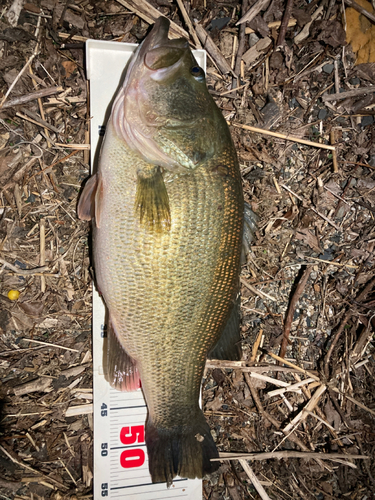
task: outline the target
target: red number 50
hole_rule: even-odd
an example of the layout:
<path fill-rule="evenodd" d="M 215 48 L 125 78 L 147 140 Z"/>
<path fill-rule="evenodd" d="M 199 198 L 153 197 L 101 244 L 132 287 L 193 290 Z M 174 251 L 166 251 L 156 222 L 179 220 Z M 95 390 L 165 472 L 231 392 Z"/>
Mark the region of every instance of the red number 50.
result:
<path fill-rule="evenodd" d="M 145 461 L 145 452 L 139 448 L 134 449 L 130 449 L 124 450 L 121 454 L 120 459 L 120 463 L 123 468 L 132 468 L 139 467 L 143 465 Z M 144 426 L 133 426 L 129 427 L 123 427 L 120 432 L 120 440 L 122 444 L 129 445 L 144 442 Z"/>

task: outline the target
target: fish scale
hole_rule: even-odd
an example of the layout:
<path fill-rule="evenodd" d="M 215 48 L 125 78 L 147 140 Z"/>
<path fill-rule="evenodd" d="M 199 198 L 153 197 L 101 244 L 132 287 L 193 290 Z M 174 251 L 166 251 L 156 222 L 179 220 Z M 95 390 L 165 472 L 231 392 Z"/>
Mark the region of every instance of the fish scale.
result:
<path fill-rule="evenodd" d="M 108 191 L 101 215 L 103 219 L 113 220 L 113 213 L 117 213 L 116 222 L 100 228 L 101 236 L 94 229 L 96 270 L 107 305 L 117 324 L 127 325 L 127 329 L 116 332 L 123 339 L 129 356 L 146 360 L 150 356 L 149 341 L 150 330 L 156 335 L 163 335 L 174 343 L 172 357 L 177 355 L 179 342 L 182 350 L 186 349 L 186 341 L 180 331 L 184 324 L 191 341 L 204 346 L 199 335 L 191 335 L 199 321 L 205 316 L 207 327 L 217 336 L 217 325 L 223 322 L 228 314 L 217 296 L 220 288 L 225 291 L 224 302 L 228 302 L 228 290 L 236 284 L 229 269 L 237 275 L 238 262 L 232 264 L 225 256 L 231 252 L 231 239 L 238 246 L 242 227 L 241 217 L 234 218 L 228 209 L 229 217 L 222 219 L 227 210 L 218 210 L 218 206 L 225 204 L 222 179 L 215 173 L 210 173 L 207 165 L 192 175 L 184 176 L 166 184 L 170 200 L 172 225 L 170 232 L 162 234 L 153 233 L 142 227 L 136 217 L 128 215 L 133 212 L 138 161 L 134 168 L 120 169 L 124 162 L 131 165 L 134 154 L 121 146 L 117 149 L 112 145 L 108 152 L 105 147 L 102 153 L 101 166 L 102 175 L 106 177 L 106 164 L 110 173 L 107 180 L 109 186 L 113 186 Z M 223 320 L 216 316 L 210 321 L 209 309 L 223 313 Z M 237 239 L 227 230 L 237 224 Z M 205 331 L 208 345 L 206 352 L 214 340 Z M 232 204 L 239 205 L 235 189 Z M 214 265 L 217 269 L 217 283 L 212 275 Z M 221 262 L 215 256 L 224 252 L 224 258 Z M 217 166 L 217 159 L 212 159 L 212 165 Z M 151 279 L 155 284 L 150 294 Z M 108 145 L 112 134 L 108 129 Z M 193 307 L 200 308 L 194 314 Z M 210 306 L 213 295 L 216 299 Z M 197 294 L 201 295 L 201 300 L 197 300 Z M 132 336 L 128 331 L 137 332 Z M 113 242 L 109 248 L 107 241 Z M 220 160 L 226 160 L 224 154 Z M 145 372 L 142 378 L 144 386 Z M 162 332 L 158 332 L 160 324 Z"/>
<path fill-rule="evenodd" d="M 109 320 L 108 347 L 108 380 L 116 387 L 127 390 L 136 388 L 139 374 L 148 409 L 145 435 L 151 476 L 154 482 L 165 481 L 169 485 L 176 475 L 194 478 L 216 469 L 218 464 L 209 460 L 218 454 L 207 424 L 199 407 L 199 393 L 206 357 L 219 339 L 232 312 L 238 293 L 244 205 L 238 161 L 226 122 L 207 91 L 204 80 L 186 43 L 167 41 L 168 21 L 161 17 L 138 50 L 123 87 L 115 100 L 99 160 L 99 171 L 85 186 L 78 209 L 83 219 L 91 217 L 92 211 L 86 204 L 94 199 L 93 249 L 96 279 L 108 310 Z M 165 111 L 161 121 L 152 112 L 156 109 Z M 168 65 L 168 49 L 173 50 L 173 61 Z M 146 59 L 156 66 L 154 70 L 143 65 Z M 193 66 L 197 79 L 189 72 Z M 169 105 L 179 99 L 180 106 Z"/>

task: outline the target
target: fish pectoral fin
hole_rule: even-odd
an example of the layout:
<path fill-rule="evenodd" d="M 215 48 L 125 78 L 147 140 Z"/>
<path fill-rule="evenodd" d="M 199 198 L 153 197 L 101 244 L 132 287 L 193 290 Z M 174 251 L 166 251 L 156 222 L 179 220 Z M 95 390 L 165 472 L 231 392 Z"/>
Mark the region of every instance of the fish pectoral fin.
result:
<path fill-rule="evenodd" d="M 139 213 L 140 223 L 149 229 L 159 232 L 170 229 L 171 222 L 170 213 L 169 198 L 160 167 L 155 167 L 150 173 L 139 172 L 137 178 L 137 183 L 135 205 L 135 210 Z"/>
<path fill-rule="evenodd" d="M 259 216 L 252 211 L 249 204 L 245 202 L 244 211 L 244 223 L 243 238 L 241 256 L 241 264 L 245 264 L 248 260 L 248 256 L 250 253 L 250 249 L 251 245 L 255 238 L 255 233 L 259 219 Z"/>
<path fill-rule="evenodd" d="M 77 205 L 77 214 L 79 219 L 88 221 L 95 217 L 95 225 L 100 228 L 100 219 L 103 194 L 103 184 L 102 177 L 98 174 L 93 174 L 86 183 L 83 189 Z"/>
<path fill-rule="evenodd" d="M 208 354 L 208 359 L 213 359 L 237 361 L 241 360 L 242 355 L 241 348 L 240 325 L 240 296 L 238 296 L 233 307 L 229 318 L 222 334 L 215 346 Z"/>
<path fill-rule="evenodd" d="M 95 194 L 94 210 L 95 216 L 95 224 L 98 229 L 100 226 L 101 219 L 102 203 L 104 191 L 103 185 L 103 181 L 102 177 L 99 173 L 97 176 L 98 177 L 96 189 Z"/>
<path fill-rule="evenodd" d="M 120 342 L 114 329 L 111 319 L 108 323 L 107 334 L 107 353 L 104 353 L 104 357 L 107 354 L 105 374 L 105 378 L 110 385 L 117 390 L 130 392 L 136 390 L 141 386 L 139 374 L 135 361 L 129 356 Z"/>
<path fill-rule="evenodd" d="M 79 219 L 89 221 L 93 218 L 94 214 L 94 199 L 96 191 L 97 185 L 97 174 L 94 174 L 89 178 L 84 186 L 77 205 L 77 214 Z"/>

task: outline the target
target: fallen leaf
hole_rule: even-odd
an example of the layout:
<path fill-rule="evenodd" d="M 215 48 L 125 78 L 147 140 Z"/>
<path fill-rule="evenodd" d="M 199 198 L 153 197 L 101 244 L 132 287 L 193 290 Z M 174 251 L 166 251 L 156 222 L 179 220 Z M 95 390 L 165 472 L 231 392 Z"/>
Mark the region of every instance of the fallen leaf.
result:
<path fill-rule="evenodd" d="M 210 402 L 206 404 L 206 410 L 217 411 L 222 408 L 223 403 L 221 399 L 217 396 Z"/>
<path fill-rule="evenodd" d="M 243 60 L 246 65 L 248 65 L 253 62 L 258 58 L 259 58 L 262 53 L 262 51 L 266 50 L 271 44 L 272 43 L 271 38 L 267 37 L 259 40 L 255 45 L 245 52 L 245 53 L 242 57 Z"/>
<path fill-rule="evenodd" d="M 325 413 L 328 423 L 334 427 L 337 432 L 340 428 L 341 418 L 337 411 L 334 407 L 330 400 L 327 400 L 324 410 L 325 410 Z"/>
<path fill-rule="evenodd" d="M 4 133 L 6 134 L 0 134 L 0 149 L 3 149 L 7 143 L 9 139 L 9 132 Z"/>
<path fill-rule="evenodd" d="M 3 40 L 7 41 L 11 43 L 16 42 L 22 42 L 26 43 L 32 40 L 36 40 L 35 36 L 32 34 L 21 28 L 7 28 L 2 32 L 0 32 L 0 39 Z"/>
<path fill-rule="evenodd" d="M 320 253 L 322 251 L 319 244 L 319 240 L 317 238 L 310 230 L 306 228 L 307 229 L 299 229 L 296 233 L 296 239 L 300 240 L 309 245 L 315 252 Z"/>
<path fill-rule="evenodd" d="M 28 315 L 30 316 L 37 317 L 41 316 L 42 313 L 44 308 L 44 303 L 40 301 L 29 301 L 31 302 L 27 302 L 19 303 L 19 307 Z"/>
<path fill-rule="evenodd" d="M 226 32 L 222 32 L 221 34 L 220 32 L 220 50 L 222 53 L 224 57 L 231 57 L 233 48 L 233 35 L 230 33 Z"/>
<path fill-rule="evenodd" d="M 61 63 L 65 71 L 65 78 L 70 78 L 70 77 L 75 70 L 77 69 L 77 65 L 74 62 L 70 61 L 64 61 Z"/>
<path fill-rule="evenodd" d="M 23 7 L 23 9 L 28 11 L 31 12 L 38 14 L 42 11 L 41 10 L 38 6 L 31 3 L 25 3 Z"/>
<path fill-rule="evenodd" d="M 317 40 L 322 41 L 326 44 L 331 46 L 335 48 L 347 45 L 346 44 L 345 38 L 345 31 L 342 26 L 340 22 L 336 20 L 331 21 L 327 20 L 323 20 L 325 21 L 320 21 L 314 24 L 314 28 L 312 29 L 311 34 L 313 36 L 318 33 Z"/>
<path fill-rule="evenodd" d="M 308 23 L 311 21 L 311 15 L 304 9 L 294 8 L 292 12 L 293 17 L 297 20 L 297 23 L 300 28 L 302 28 Z"/>
<path fill-rule="evenodd" d="M 249 24 L 250 28 L 261 35 L 263 37 L 267 37 L 269 34 L 270 30 L 267 23 L 266 23 L 260 15 L 257 15 Z"/>
<path fill-rule="evenodd" d="M 354 9 L 350 7 L 346 9 L 346 21 L 347 25 L 346 30 L 346 40 L 351 46 L 353 50 L 357 55 L 356 65 L 363 63 L 375 63 L 375 25 L 370 22 L 371 21 Z M 374 13 L 374 10 L 369 2 L 365 0 L 356 0 L 358 4 L 371 13 Z"/>
<path fill-rule="evenodd" d="M 361 64 L 357 64 L 355 69 L 354 72 L 358 77 L 372 82 L 375 83 L 375 63 L 365 63 Z"/>

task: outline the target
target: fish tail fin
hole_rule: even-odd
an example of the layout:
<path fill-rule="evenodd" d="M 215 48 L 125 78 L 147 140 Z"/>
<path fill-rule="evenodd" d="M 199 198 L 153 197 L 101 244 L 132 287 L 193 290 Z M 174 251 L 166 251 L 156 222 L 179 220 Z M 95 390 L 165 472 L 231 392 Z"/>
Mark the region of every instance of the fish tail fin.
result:
<path fill-rule="evenodd" d="M 211 473 L 218 469 L 220 463 L 215 461 L 211 462 L 212 458 L 218 458 L 217 449 L 202 411 L 198 409 L 193 418 L 188 419 L 185 424 L 168 427 L 154 425 L 150 417 L 147 419 L 145 436 L 149 461 L 149 470 L 153 483 L 166 482 L 168 487 L 172 484 L 173 478 L 177 476 L 190 479 L 201 478 L 206 474 Z"/>

